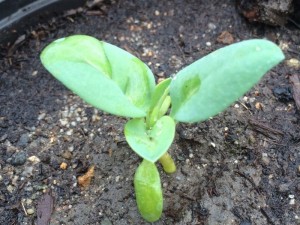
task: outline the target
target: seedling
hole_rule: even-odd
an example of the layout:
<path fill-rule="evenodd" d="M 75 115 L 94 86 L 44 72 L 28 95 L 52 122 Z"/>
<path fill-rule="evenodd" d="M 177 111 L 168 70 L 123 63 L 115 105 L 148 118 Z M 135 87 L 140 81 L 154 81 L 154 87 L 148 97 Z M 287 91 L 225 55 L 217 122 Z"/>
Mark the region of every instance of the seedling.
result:
<path fill-rule="evenodd" d="M 257 39 L 244 41 L 219 49 L 200 59 L 178 72 L 173 78 L 169 78 L 156 85 L 154 77 L 147 65 L 131 54 L 113 45 L 85 35 L 76 35 L 56 40 L 44 49 L 41 55 L 41 60 L 46 69 L 66 86 L 88 103 L 97 108 L 115 115 L 131 118 L 125 126 L 124 133 L 129 145 L 143 160 L 136 170 L 134 181 L 137 205 L 142 217 L 149 222 L 154 222 L 161 217 L 163 206 L 163 200 L 160 177 L 155 162 L 159 161 L 167 173 L 173 173 L 176 169 L 174 161 L 167 152 L 174 139 L 176 123 L 181 122 L 191 123 L 203 121 L 217 114 L 225 109 L 258 82 L 265 73 L 285 58 L 282 52 L 273 42 Z"/>

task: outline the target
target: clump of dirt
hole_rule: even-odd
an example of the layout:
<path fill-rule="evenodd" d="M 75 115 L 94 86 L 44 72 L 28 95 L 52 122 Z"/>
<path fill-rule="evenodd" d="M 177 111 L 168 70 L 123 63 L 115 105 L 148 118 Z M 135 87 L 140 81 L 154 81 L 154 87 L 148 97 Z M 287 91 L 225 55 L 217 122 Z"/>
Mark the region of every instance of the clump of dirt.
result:
<path fill-rule="evenodd" d="M 69 15 L 35 28 L 33 35 L 15 49 L 14 53 L 0 59 L 1 74 L 0 79 L 0 155 L 0 224 L 32 224 L 40 218 L 38 205 L 50 208 L 52 200 L 40 201 L 47 195 L 54 199 L 50 224 L 121 224 L 146 224 L 137 212 L 133 187 L 133 175 L 141 159 L 126 144 L 123 134 L 124 119 L 109 115 L 88 105 L 60 84 L 40 65 L 39 54 L 45 46 L 55 39 L 74 34 L 87 34 L 114 44 L 132 53 L 147 63 L 154 72 L 156 79 L 168 77 L 197 59 L 229 43 L 254 38 L 267 38 L 281 46 L 288 60 L 299 58 L 300 31 L 292 25 L 274 28 L 263 25 L 249 24 L 238 13 L 233 2 L 209 1 L 143 1 L 132 0 L 128 1 L 102 2 L 102 6 L 86 9 L 79 14 Z M 196 124 L 178 124 L 176 137 L 170 152 L 176 161 L 178 169 L 175 174 L 167 175 L 161 171 L 165 200 L 163 217 L 156 224 L 277 224 L 300 224 L 300 204 L 299 200 L 300 184 L 300 140 L 299 113 L 292 94 L 286 99 L 274 94 L 278 88 L 293 89 L 288 77 L 299 73 L 297 65 L 283 62 L 264 77 L 259 83 L 224 112 L 205 122 Z M 94 164 L 94 177 L 89 187 L 82 190 L 77 183 L 77 178 L 85 173 Z M 227 39 L 222 42 L 222 36 L 225 32 Z M 4 48 L 1 55 L 5 55 Z"/>

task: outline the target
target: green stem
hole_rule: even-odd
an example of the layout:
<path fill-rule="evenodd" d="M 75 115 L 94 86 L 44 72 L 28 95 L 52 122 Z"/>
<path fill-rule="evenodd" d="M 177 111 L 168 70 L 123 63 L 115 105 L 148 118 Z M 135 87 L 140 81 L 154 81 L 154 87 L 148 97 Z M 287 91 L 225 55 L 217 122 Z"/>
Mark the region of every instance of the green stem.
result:
<path fill-rule="evenodd" d="M 168 173 L 174 173 L 176 171 L 176 167 L 175 163 L 172 158 L 170 154 L 167 151 L 159 160 L 159 161 L 162 165 L 165 172 Z"/>

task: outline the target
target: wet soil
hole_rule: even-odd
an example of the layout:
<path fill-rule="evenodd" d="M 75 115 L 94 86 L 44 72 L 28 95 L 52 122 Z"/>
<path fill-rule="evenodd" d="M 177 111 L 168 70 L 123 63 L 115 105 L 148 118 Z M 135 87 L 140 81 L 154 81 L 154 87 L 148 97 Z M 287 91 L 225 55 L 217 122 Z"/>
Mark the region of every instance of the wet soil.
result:
<path fill-rule="evenodd" d="M 254 38 L 268 38 L 282 47 L 287 59 L 299 58 L 300 31 L 291 24 L 283 27 L 270 27 L 259 24 L 250 24 L 238 14 L 233 1 L 202 0 L 148 1 L 129 0 L 112 2 L 105 1 L 100 6 L 82 10 L 76 14 L 71 13 L 60 19 L 53 19 L 28 31 L 27 38 L 12 49 L 1 48 L 0 71 L 0 219 L 0 224 L 46 224 L 41 219 L 41 205 L 51 211 L 53 205 L 50 225 L 64 224 L 68 225 L 99 224 L 103 225 L 146 224 L 137 212 L 133 187 L 133 175 L 141 159 L 126 144 L 123 134 L 123 129 L 126 119 L 115 117 L 89 106 L 59 83 L 40 65 L 39 54 L 46 45 L 58 38 L 74 34 L 88 34 L 116 45 L 134 54 L 148 64 L 158 79 L 167 77 L 199 58 L 229 43 Z M 259 83 L 224 112 L 205 122 L 194 124 L 181 124 L 177 126 L 176 138 L 170 150 L 178 168 L 175 174 L 167 175 L 160 169 L 164 195 L 164 210 L 161 220 L 153 224 L 164 224 L 255 225 L 278 224 L 295 225 L 300 223 L 300 115 L 295 103 L 289 76 L 299 74 L 297 66 L 283 62 L 267 74 Z M 94 177 L 87 189 L 83 190 L 77 185 L 77 177 L 85 173 L 92 164 L 96 167 Z M 230 38 L 226 41 L 219 35 L 225 31 Z"/>

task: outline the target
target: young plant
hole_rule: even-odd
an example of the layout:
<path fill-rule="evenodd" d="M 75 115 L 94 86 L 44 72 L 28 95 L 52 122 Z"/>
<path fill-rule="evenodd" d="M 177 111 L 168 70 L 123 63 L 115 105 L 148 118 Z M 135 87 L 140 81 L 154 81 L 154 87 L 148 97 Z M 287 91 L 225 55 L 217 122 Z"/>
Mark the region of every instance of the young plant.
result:
<path fill-rule="evenodd" d="M 46 69 L 66 86 L 88 103 L 97 108 L 115 115 L 131 118 L 126 124 L 124 131 L 126 139 L 129 145 L 143 160 L 137 169 L 134 178 L 137 206 L 143 218 L 150 222 L 158 220 L 161 216 L 163 205 L 163 200 L 160 177 L 155 163 L 158 159 L 167 173 L 173 173 L 176 169 L 175 163 L 167 152 L 174 139 L 176 123 L 181 122 L 191 123 L 203 121 L 217 114 L 225 109 L 258 82 L 265 73 L 285 58 L 282 52 L 273 42 L 257 39 L 244 41 L 219 49 L 200 59 L 178 72 L 173 78 L 169 78 L 156 85 L 154 77 L 147 65 L 131 54 L 113 45 L 85 35 L 75 35 L 56 40 L 44 49 L 41 55 L 41 60 Z"/>

